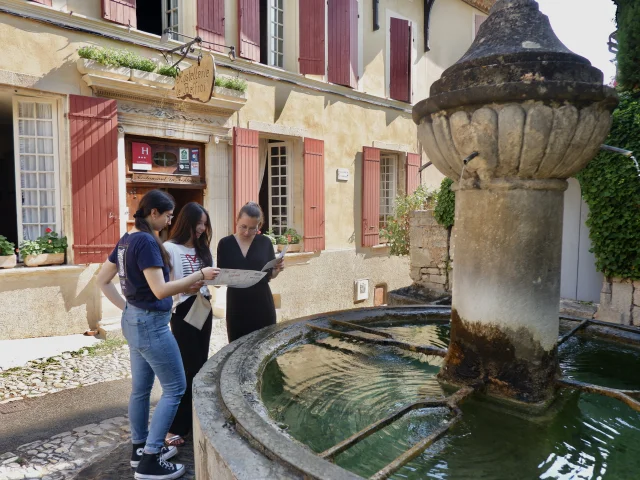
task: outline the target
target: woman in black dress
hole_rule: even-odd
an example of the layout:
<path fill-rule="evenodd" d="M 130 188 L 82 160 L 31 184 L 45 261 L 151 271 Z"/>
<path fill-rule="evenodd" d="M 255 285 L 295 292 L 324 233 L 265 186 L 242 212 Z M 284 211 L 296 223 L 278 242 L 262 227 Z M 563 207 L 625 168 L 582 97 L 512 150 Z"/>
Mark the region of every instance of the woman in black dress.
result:
<path fill-rule="evenodd" d="M 253 202 L 249 202 L 242 207 L 238 214 L 235 234 L 223 238 L 219 241 L 217 252 L 218 268 L 239 269 L 261 271 L 265 264 L 275 258 L 273 246 L 270 240 L 262 235 L 256 235 L 263 222 L 263 213 L 259 205 Z M 266 276 L 256 284 L 247 288 L 227 288 L 226 321 L 228 338 L 230 342 L 262 328 L 276 323 L 276 313 L 272 294 L 268 282 L 279 274 L 284 268 L 284 263 L 282 258 L 273 269 L 269 270 Z"/>

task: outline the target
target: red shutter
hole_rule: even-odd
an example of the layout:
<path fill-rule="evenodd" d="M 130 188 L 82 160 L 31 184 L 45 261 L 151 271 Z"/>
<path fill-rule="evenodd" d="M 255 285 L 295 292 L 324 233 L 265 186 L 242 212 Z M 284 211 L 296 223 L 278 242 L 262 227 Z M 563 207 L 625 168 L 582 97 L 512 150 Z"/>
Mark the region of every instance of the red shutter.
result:
<path fill-rule="evenodd" d="M 325 250 L 325 214 L 324 191 L 324 142 L 319 140 L 304 138 L 304 145 L 304 250 L 309 252 Z"/>
<path fill-rule="evenodd" d="M 226 51 L 221 45 L 225 45 L 224 8 L 224 0 L 197 0 L 197 35 L 207 42 L 211 42 L 220 45 L 209 45 L 205 44 L 205 46 L 220 52 Z"/>
<path fill-rule="evenodd" d="M 251 60 L 258 62 L 260 61 L 260 17 L 259 0 L 237 0 L 238 7 L 239 39 L 240 49 L 239 56 Z"/>
<path fill-rule="evenodd" d="M 410 102 L 411 84 L 410 76 L 411 64 L 411 26 L 408 21 L 395 18 L 391 18 L 390 27 L 390 97 L 393 99 L 406 102 Z"/>
<path fill-rule="evenodd" d="M 31 0 L 32 2 L 42 4 L 48 6 L 52 6 L 52 0 Z"/>
<path fill-rule="evenodd" d="M 328 7 L 329 54 L 328 65 L 328 76 L 329 82 L 355 88 L 357 84 L 358 47 L 357 42 L 358 24 L 357 0 L 329 0 Z"/>
<path fill-rule="evenodd" d="M 135 28 L 137 27 L 136 7 L 136 0 L 102 0 L 102 15 L 104 19 L 117 23 Z"/>
<path fill-rule="evenodd" d="M 300 54 L 299 61 L 301 74 L 306 74 L 325 75 L 325 0 L 304 0 L 299 3 L 300 15 L 299 13 L 300 36 L 299 40 L 300 48 Z"/>
<path fill-rule="evenodd" d="M 234 220 L 243 205 L 250 201 L 259 202 L 259 132 L 252 130 L 234 127 L 233 132 L 233 167 L 234 189 Z"/>
<path fill-rule="evenodd" d="M 380 203 L 380 149 L 369 147 L 364 147 L 363 151 L 362 184 L 362 247 L 369 247 L 379 244 L 379 225 Z"/>
<path fill-rule="evenodd" d="M 418 187 L 420 183 L 419 173 L 418 171 L 421 165 L 421 154 L 416 154 L 408 153 L 406 161 L 406 194 L 409 195 L 415 192 Z"/>
<path fill-rule="evenodd" d="M 103 262 L 114 247 L 120 237 L 118 183 L 117 127 L 118 123 L 116 101 L 98 98 L 70 95 L 69 121 L 71 135 L 72 193 L 74 245 L 74 260 L 76 264 Z"/>
<path fill-rule="evenodd" d="M 482 24 L 487 18 L 487 16 L 481 15 L 477 15 L 476 13 L 475 18 L 475 36 L 477 36 L 479 29 Z"/>

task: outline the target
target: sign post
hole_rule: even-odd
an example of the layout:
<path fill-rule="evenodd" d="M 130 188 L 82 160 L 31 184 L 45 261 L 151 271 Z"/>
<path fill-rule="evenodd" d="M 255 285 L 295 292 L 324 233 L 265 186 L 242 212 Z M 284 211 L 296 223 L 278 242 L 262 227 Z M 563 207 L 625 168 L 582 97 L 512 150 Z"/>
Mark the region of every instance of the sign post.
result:
<path fill-rule="evenodd" d="M 212 97 L 215 78 L 215 64 L 212 54 L 205 54 L 199 62 L 184 70 L 179 72 L 175 84 L 176 97 L 183 99 L 190 98 L 205 103 L 209 101 Z"/>

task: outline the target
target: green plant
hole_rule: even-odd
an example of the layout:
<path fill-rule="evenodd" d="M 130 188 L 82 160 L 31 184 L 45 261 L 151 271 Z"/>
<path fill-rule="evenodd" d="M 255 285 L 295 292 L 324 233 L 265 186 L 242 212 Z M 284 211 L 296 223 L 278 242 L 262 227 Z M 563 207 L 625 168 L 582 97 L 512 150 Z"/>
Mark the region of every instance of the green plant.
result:
<path fill-rule="evenodd" d="M 455 193 L 450 189 L 454 181 L 448 178 L 444 178 L 441 183 L 441 185 L 436 197 L 436 206 L 434 212 L 434 217 L 439 224 L 447 228 L 453 227 L 455 214 Z"/>
<path fill-rule="evenodd" d="M 57 233 L 48 228 L 47 228 L 44 235 L 34 240 L 26 240 L 21 243 L 19 251 L 23 257 L 29 255 L 36 255 L 44 253 L 65 253 L 67 248 L 67 237 L 59 237 Z"/>
<path fill-rule="evenodd" d="M 616 17 L 617 29 L 617 37 L 618 51 L 616 56 L 617 62 L 617 81 L 619 86 L 626 90 L 635 90 L 640 89 L 640 22 L 637 21 L 640 16 L 640 3 L 636 0 L 615 0 L 617 7 Z"/>
<path fill-rule="evenodd" d="M 586 223 L 590 230 L 591 250 L 596 256 L 596 268 L 608 277 L 617 277 L 631 279 L 640 279 L 640 181 L 639 172 L 632 159 L 608 152 L 602 152 L 577 176 L 582 189 L 582 195 L 589 207 L 589 214 Z M 637 95 L 627 92 L 621 92 L 619 105 L 613 114 L 612 128 L 606 143 L 618 147 L 640 153 L 640 103 Z"/>
<path fill-rule="evenodd" d="M 113 67 L 125 67 L 138 70 L 150 72 L 155 71 L 157 66 L 155 61 L 149 59 L 130 51 L 92 46 L 81 47 L 78 51 L 79 56 L 86 59 L 93 60 L 103 65 Z"/>
<path fill-rule="evenodd" d="M 410 246 L 410 212 L 417 210 L 422 210 L 427 209 L 433 206 L 434 198 L 434 194 L 421 184 L 411 195 L 399 195 L 395 201 L 395 205 L 394 216 L 388 217 L 385 228 L 381 229 L 380 234 L 381 238 L 390 246 L 390 255 L 408 255 Z"/>
<path fill-rule="evenodd" d="M 216 76 L 215 81 L 215 86 L 231 89 L 239 91 L 243 93 L 247 91 L 247 82 L 244 80 L 237 77 Z"/>
<path fill-rule="evenodd" d="M 6 237 L 0 235 L 0 256 L 7 256 L 14 255 L 15 253 L 15 243 L 11 242 L 8 241 Z"/>
<path fill-rule="evenodd" d="M 281 245 L 286 245 L 289 243 L 287 237 L 283 235 L 277 235 L 275 238 L 276 244 Z"/>
<path fill-rule="evenodd" d="M 292 228 L 287 228 L 283 234 L 283 235 L 286 239 L 288 244 L 299 244 L 302 240 L 302 235 L 298 234 L 296 230 Z"/>
<path fill-rule="evenodd" d="M 157 68 L 156 73 L 167 76 L 171 77 L 176 78 L 180 70 L 176 67 L 173 67 L 169 65 L 159 65 Z"/>
<path fill-rule="evenodd" d="M 272 229 L 269 229 L 266 233 L 262 234 L 266 237 L 271 241 L 272 245 L 276 245 L 276 236 L 273 232 Z"/>

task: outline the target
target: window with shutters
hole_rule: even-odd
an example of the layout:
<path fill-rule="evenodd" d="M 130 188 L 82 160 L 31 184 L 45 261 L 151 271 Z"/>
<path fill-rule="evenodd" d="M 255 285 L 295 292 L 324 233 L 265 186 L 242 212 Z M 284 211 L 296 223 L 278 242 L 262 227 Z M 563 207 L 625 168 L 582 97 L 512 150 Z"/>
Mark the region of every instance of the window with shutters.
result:
<path fill-rule="evenodd" d="M 283 6 L 284 0 L 269 0 L 270 4 L 269 13 L 269 63 L 270 65 L 282 68 L 284 67 L 284 15 Z"/>
<path fill-rule="evenodd" d="M 262 144 L 261 153 L 263 160 L 259 165 L 261 182 L 259 202 L 265 213 L 265 221 L 263 230 L 271 230 L 276 235 L 281 235 L 289 228 L 293 226 L 291 205 L 292 191 L 292 169 L 290 156 L 291 152 L 290 143 L 274 140 L 261 140 Z"/>
<path fill-rule="evenodd" d="M 26 97 L 14 97 L 13 108 L 16 195 L 18 243 L 24 240 L 34 240 L 44 234 L 47 227 L 61 234 L 60 188 L 59 183 L 59 164 L 57 114 L 56 104 L 54 100 L 33 99 Z"/>
<path fill-rule="evenodd" d="M 161 36 L 167 30 L 170 39 L 180 40 L 180 37 L 176 34 L 182 31 L 181 23 L 182 19 L 182 0 L 136 0 L 135 7 L 137 23 L 137 29 L 146 32 Z"/>
<path fill-rule="evenodd" d="M 388 79 L 388 95 L 392 99 L 410 103 L 412 91 L 411 85 L 412 47 L 412 28 L 411 24 L 408 20 L 392 17 L 388 17 L 389 25 L 387 34 L 388 56 L 388 65 L 387 69 Z"/>

